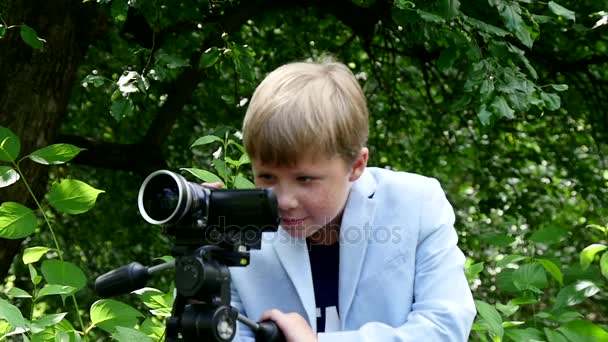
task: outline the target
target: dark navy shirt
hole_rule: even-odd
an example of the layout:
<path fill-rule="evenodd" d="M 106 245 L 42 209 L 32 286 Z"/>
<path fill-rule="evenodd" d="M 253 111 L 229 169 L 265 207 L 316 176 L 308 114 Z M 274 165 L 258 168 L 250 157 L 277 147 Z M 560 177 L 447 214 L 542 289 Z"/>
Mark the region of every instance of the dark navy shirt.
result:
<path fill-rule="evenodd" d="M 334 331 L 338 329 L 337 325 L 339 324 L 338 309 L 339 266 L 339 243 L 337 242 L 331 245 L 316 244 L 308 242 L 309 253 L 313 282 L 316 305 L 317 323 L 317 332 Z"/>

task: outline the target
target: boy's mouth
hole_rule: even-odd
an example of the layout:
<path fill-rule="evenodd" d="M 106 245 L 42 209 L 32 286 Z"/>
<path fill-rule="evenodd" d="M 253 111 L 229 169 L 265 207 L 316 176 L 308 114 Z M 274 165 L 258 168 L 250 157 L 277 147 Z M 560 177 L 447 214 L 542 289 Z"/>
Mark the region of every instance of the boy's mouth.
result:
<path fill-rule="evenodd" d="M 293 218 L 281 218 L 281 221 L 284 226 L 295 226 L 300 225 L 304 222 L 305 218 L 297 218 L 299 219 Z"/>

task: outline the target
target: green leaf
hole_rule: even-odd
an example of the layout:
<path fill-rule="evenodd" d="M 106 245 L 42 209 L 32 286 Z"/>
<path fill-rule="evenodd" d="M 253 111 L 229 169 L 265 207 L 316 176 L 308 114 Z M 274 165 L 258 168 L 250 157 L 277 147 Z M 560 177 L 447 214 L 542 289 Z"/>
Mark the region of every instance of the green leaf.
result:
<path fill-rule="evenodd" d="M 51 249 L 47 247 L 41 246 L 37 246 L 35 247 L 31 247 L 24 250 L 22 259 L 24 264 L 30 264 L 39 261 L 41 257 Z"/>
<path fill-rule="evenodd" d="M 152 338 L 157 341 L 161 341 L 165 333 L 165 325 L 158 322 L 147 317 L 141 325 L 141 331 Z"/>
<path fill-rule="evenodd" d="M 70 262 L 54 259 L 43 261 L 41 268 L 42 273 L 47 283 L 51 284 L 64 285 L 72 287 L 77 291 L 85 287 L 86 286 L 87 278 L 81 269 L 76 265 Z"/>
<path fill-rule="evenodd" d="M 237 189 L 251 189 L 255 188 L 255 184 L 250 181 L 246 178 L 240 174 L 237 174 L 234 180 L 234 187 Z"/>
<path fill-rule="evenodd" d="M 0 318 L 5 320 L 14 328 L 26 327 L 26 321 L 17 307 L 13 305 L 2 299 L 0 299 Z"/>
<path fill-rule="evenodd" d="M 596 254 L 607 249 L 608 247 L 608 246 L 601 244 L 592 244 L 583 249 L 580 254 L 580 263 L 583 269 L 584 270 L 585 270 L 590 266 L 594 259 Z"/>
<path fill-rule="evenodd" d="M 561 104 L 561 100 L 559 96 L 555 94 L 543 92 L 541 92 L 541 98 L 544 102 L 545 106 L 548 110 L 556 110 L 560 108 Z"/>
<path fill-rule="evenodd" d="M 568 89 L 568 85 L 566 84 L 552 84 L 548 85 L 551 86 L 554 90 L 559 91 L 564 91 Z"/>
<path fill-rule="evenodd" d="M 211 162 L 218 173 L 218 176 L 223 179 L 227 179 L 230 173 L 230 171 L 225 161 L 219 159 L 215 159 Z"/>
<path fill-rule="evenodd" d="M 76 288 L 71 286 L 55 284 L 47 284 L 36 294 L 36 299 L 43 298 L 41 297 L 52 295 L 68 295 L 74 293 L 76 290 Z M 43 274 L 44 272 L 44 267 L 43 269 Z"/>
<path fill-rule="evenodd" d="M 550 328 L 544 328 L 545 335 L 548 342 L 569 342 L 567 338 L 557 331 L 549 329 Z"/>
<path fill-rule="evenodd" d="M 35 30 L 32 28 L 26 25 L 22 25 L 20 31 L 20 35 L 23 41 L 27 44 L 36 49 L 40 49 L 45 45 L 42 43 L 47 42 L 43 39 L 39 38 Z"/>
<path fill-rule="evenodd" d="M 500 14 L 504 22 L 506 27 L 512 32 L 516 32 L 521 27 L 522 23 L 521 12 L 521 8 L 519 4 L 515 2 L 509 2 L 504 4 L 504 6 L 500 6 L 499 9 Z"/>
<path fill-rule="evenodd" d="M 233 60 L 237 74 L 243 79 L 249 81 L 253 81 L 255 78 L 254 61 L 253 56 L 255 56 L 255 52 L 250 47 L 246 45 L 242 45 L 234 44 L 233 49 L 233 55 L 232 53 Z"/>
<path fill-rule="evenodd" d="M 486 125 L 490 124 L 491 120 L 491 112 L 487 110 L 487 108 L 485 104 L 482 104 L 479 109 L 477 115 L 482 125 Z"/>
<path fill-rule="evenodd" d="M 4 202 L 0 207 L 0 238 L 11 239 L 18 239 L 26 237 L 33 233 L 37 225 L 37 220 L 34 212 L 30 209 L 18 203 L 12 202 Z"/>
<path fill-rule="evenodd" d="M 4 26 L 4 25 L 0 23 L 0 39 L 4 37 L 6 33 L 6 26 Z"/>
<path fill-rule="evenodd" d="M 505 99 L 505 98 L 501 96 L 497 96 L 493 102 L 492 107 L 497 115 L 502 118 L 511 119 L 515 118 L 514 117 L 514 111 L 509 105 Z"/>
<path fill-rule="evenodd" d="M 540 330 L 533 328 L 527 328 L 525 329 L 509 329 L 505 330 L 505 335 L 514 341 L 531 341 L 529 342 L 538 341 L 544 341 L 544 335 Z"/>
<path fill-rule="evenodd" d="M 199 63 L 199 68 L 207 68 L 215 64 L 219 59 L 221 55 L 219 49 L 216 47 L 212 47 L 208 49 L 201 55 L 201 57 Z"/>
<path fill-rule="evenodd" d="M 526 264 L 522 265 L 514 272 L 513 277 L 513 282 L 516 287 L 521 291 L 528 290 L 538 293 L 542 293 L 541 290 L 547 286 L 547 279 L 546 274 L 543 268 L 540 264 L 535 262 L 535 263 Z"/>
<path fill-rule="evenodd" d="M 543 259 L 541 258 L 536 260 L 542 265 L 544 269 L 548 272 L 563 286 L 563 275 L 561 271 L 557 265 L 551 261 L 547 259 Z"/>
<path fill-rule="evenodd" d="M 518 311 L 519 307 L 519 305 L 515 305 L 511 303 L 504 305 L 500 303 L 496 303 L 495 307 L 506 317 L 508 317 Z"/>
<path fill-rule="evenodd" d="M 575 21 L 575 12 L 572 11 L 560 5 L 553 1 L 549 1 L 548 6 L 551 11 L 557 16 L 561 16 L 569 20 Z"/>
<path fill-rule="evenodd" d="M 200 169 L 192 168 L 182 168 L 179 170 L 184 170 L 188 172 L 205 182 L 211 183 L 220 182 L 223 184 L 225 183 L 216 175 L 208 171 Z"/>
<path fill-rule="evenodd" d="M 116 331 L 118 326 L 126 327 L 130 328 L 134 327 L 137 322 L 137 318 L 143 316 L 139 311 L 128 305 L 118 301 L 109 299 L 97 300 L 91 307 L 90 312 L 90 317 L 92 324 L 108 332 L 112 333 Z"/>
<path fill-rule="evenodd" d="M 510 236 L 506 234 L 492 233 L 488 233 L 486 234 L 482 234 L 479 236 L 480 240 L 486 243 L 501 247 L 504 247 L 509 245 L 515 241 L 515 238 Z"/>
<path fill-rule="evenodd" d="M 608 341 L 608 332 L 597 325 L 585 320 L 576 320 L 564 324 L 559 328 L 568 331 L 591 338 L 590 341 Z"/>
<path fill-rule="evenodd" d="M 106 192 L 102 190 L 96 189 L 81 181 L 72 179 L 65 179 L 60 182 L 54 182 L 48 195 L 49 204 L 59 211 L 69 214 L 78 214 L 83 213 L 91 209 L 95 204 L 98 194 Z"/>
<path fill-rule="evenodd" d="M 594 295 L 600 291 L 599 287 L 590 281 L 584 280 L 571 285 L 565 287 L 560 290 L 556 297 L 555 309 L 564 308 L 564 307 L 576 305 L 584 301 L 585 299 Z"/>
<path fill-rule="evenodd" d="M 15 161 L 19 155 L 21 146 L 19 138 L 9 129 L 5 127 L 0 127 L 0 161 L 11 162 Z"/>
<path fill-rule="evenodd" d="M 472 26 L 476 28 L 481 31 L 500 37 L 504 37 L 510 34 L 509 33 L 509 32 L 498 27 L 488 24 L 484 22 L 471 17 L 465 16 L 463 15 L 464 20 Z"/>
<path fill-rule="evenodd" d="M 43 316 L 34 321 L 31 322 L 32 333 L 36 333 L 44 331 L 45 327 L 53 326 L 57 324 L 63 320 L 67 313 L 60 313 L 58 314 L 52 314 Z"/>
<path fill-rule="evenodd" d="M 166 300 L 165 295 L 163 292 L 157 289 L 147 287 L 134 291 L 139 297 L 142 302 L 150 309 L 158 311 L 166 312 L 170 316 L 172 308 L 172 303 Z"/>
<path fill-rule="evenodd" d="M 432 23 L 441 23 L 446 22 L 444 18 L 440 16 L 426 11 L 420 10 L 416 10 L 416 12 L 424 21 Z"/>
<path fill-rule="evenodd" d="M 36 270 L 33 266 L 32 264 L 27 264 L 30 276 L 30 278 L 33 284 L 35 285 L 39 284 L 42 279 L 42 277 L 38 275 L 37 271 Z"/>
<path fill-rule="evenodd" d="M 502 337 L 504 333 L 504 330 L 502 326 L 502 319 L 499 312 L 491 305 L 483 301 L 479 300 L 475 300 L 476 308 L 477 306 L 478 314 L 487 322 L 490 332 L 495 335 Z"/>
<path fill-rule="evenodd" d="M 187 67 L 190 65 L 188 60 L 183 58 L 178 55 L 171 55 L 167 53 L 160 48 L 157 54 L 157 63 L 170 69 L 174 69 Z"/>
<path fill-rule="evenodd" d="M 394 3 L 394 4 L 397 8 L 402 9 L 402 10 L 415 8 L 415 6 L 414 2 L 405 0 L 395 0 Z"/>
<path fill-rule="evenodd" d="M 20 176 L 18 172 L 17 172 L 12 168 L 8 166 L 0 166 L 0 188 L 9 186 L 16 182 L 20 179 Z"/>
<path fill-rule="evenodd" d="M 113 338 L 120 342 L 129 342 L 133 341 L 152 342 L 152 338 L 137 330 L 120 326 L 116 326 L 116 332 L 112 334 Z"/>
<path fill-rule="evenodd" d="M 121 121 L 123 118 L 131 116 L 134 111 L 135 107 L 131 99 L 127 97 L 121 96 L 116 99 L 116 100 L 112 102 L 110 109 L 111 114 L 117 122 Z"/>
<path fill-rule="evenodd" d="M 11 288 L 6 292 L 7 296 L 11 297 L 20 298 L 31 298 L 32 296 L 27 292 L 26 291 L 16 287 L 12 287 L 14 288 Z"/>
<path fill-rule="evenodd" d="M 601 258 L 600 259 L 600 269 L 603 276 L 607 279 L 608 279 L 608 251 L 607 253 L 603 253 Z"/>
<path fill-rule="evenodd" d="M 445 18 L 450 19 L 458 15 L 460 6 L 461 5 L 459 0 L 442 0 L 440 3 L 441 12 Z"/>
<path fill-rule="evenodd" d="M 553 244 L 559 242 L 566 237 L 569 231 L 567 228 L 555 226 L 547 226 L 540 229 L 532 233 L 532 234 L 528 239 L 533 242 L 547 244 Z"/>
<path fill-rule="evenodd" d="M 518 255 L 508 255 L 496 262 L 496 266 L 503 268 L 509 264 L 515 264 L 519 262 L 520 261 L 525 260 L 528 258 L 526 256 Z"/>
<path fill-rule="evenodd" d="M 214 135 L 207 135 L 197 139 L 191 146 L 191 148 L 195 147 L 196 146 L 209 144 L 217 141 L 222 142 L 224 140 Z"/>
<path fill-rule="evenodd" d="M 88 75 L 82 80 L 82 83 L 88 83 L 86 84 L 92 83 L 95 87 L 99 87 L 103 85 L 106 81 L 106 80 L 103 76 L 95 75 L 90 75 L 92 74 Z"/>
<path fill-rule="evenodd" d="M 28 156 L 31 160 L 40 164 L 48 165 L 51 164 L 62 164 L 72 159 L 81 151 L 86 150 L 70 144 L 53 144 L 37 150 L 32 153 Z"/>
<path fill-rule="evenodd" d="M 111 9 L 111 15 L 116 23 L 120 27 L 126 22 L 129 5 L 129 4 L 128 0 L 112 0 Z"/>

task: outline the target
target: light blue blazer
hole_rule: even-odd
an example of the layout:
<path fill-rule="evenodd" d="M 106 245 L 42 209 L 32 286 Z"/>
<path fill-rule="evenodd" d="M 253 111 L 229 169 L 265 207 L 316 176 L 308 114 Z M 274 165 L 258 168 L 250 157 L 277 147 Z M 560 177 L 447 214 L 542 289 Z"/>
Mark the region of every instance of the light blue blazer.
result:
<path fill-rule="evenodd" d="M 339 291 L 339 332 L 317 333 L 320 341 L 467 341 L 476 312 L 474 302 L 463 269 L 465 258 L 457 246 L 457 235 L 454 228 L 454 212 L 438 182 L 434 179 L 419 175 L 376 168 L 367 168 L 351 189 L 344 212 L 340 234 Z M 316 332 L 316 310 L 311 271 L 305 239 L 295 239 L 280 228 L 276 233 L 264 233 L 261 249 L 252 251 L 250 266 L 231 268 L 232 286 L 232 305 L 253 320 L 258 320 L 265 311 L 276 308 L 284 312 L 297 312 L 307 319 Z M 247 341 L 253 340 L 253 332 L 240 323 L 236 340 Z"/>

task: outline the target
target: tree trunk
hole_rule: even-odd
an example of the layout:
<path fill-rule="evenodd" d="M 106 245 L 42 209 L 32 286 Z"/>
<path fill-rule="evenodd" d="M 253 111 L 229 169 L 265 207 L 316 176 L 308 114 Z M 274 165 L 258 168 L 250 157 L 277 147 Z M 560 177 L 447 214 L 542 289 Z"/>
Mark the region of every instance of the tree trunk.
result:
<path fill-rule="evenodd" d="M 58 133 L 65 114 L 75 73 L 92 35 L 90 28 L 100 26 L 91 24 L 97 18 L 93 15 L 94 3 L 83 4 L 81 0 L 36 1 L 32 0 L 0 0 L 0 11 L 2 18 L 9 26 L 24 24 L 34 29 L 40 37 L 46 40 L 43 49 L 35 49 L 24 43 L 20 36 L 19 27 L 8 30 L 6 36 L 0 40 L 0 125 L 11 129 L 21 140 L 20 158 L 39 148 L 53 143 Z M 48 180 L 47 168 L 26 160 L 20 166 L 36 197 L 41 199 L 45 192 Z M 34 201 L 21 180 L 9 187 L 0 189 L 0 202 L 10 201 L 19 203 L 35 209 Z M 15 255 L 19 253 L 21 240 L 12 240 L 0 239 L 0 279 L 5 277 Z"/>

